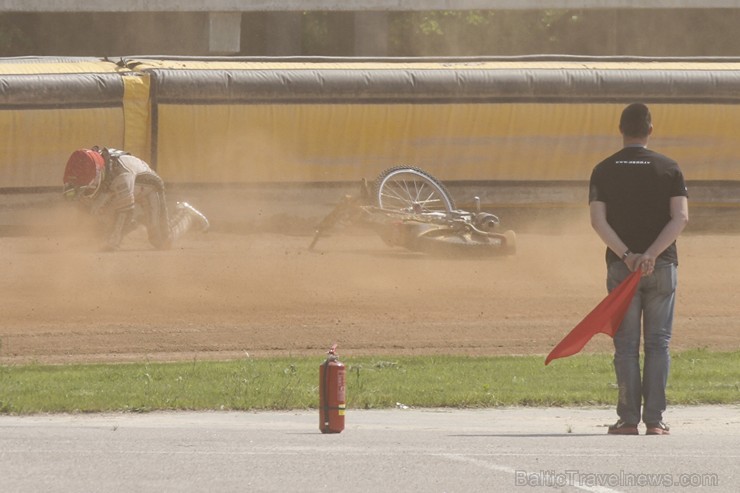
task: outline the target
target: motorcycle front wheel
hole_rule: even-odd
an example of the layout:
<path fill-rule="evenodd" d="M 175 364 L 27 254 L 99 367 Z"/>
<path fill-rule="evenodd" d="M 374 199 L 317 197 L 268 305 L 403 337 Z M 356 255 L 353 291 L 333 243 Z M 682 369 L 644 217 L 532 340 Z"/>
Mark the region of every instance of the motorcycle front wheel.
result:
<path fill-rule="evenodd" d="M 377 204 L 381 209 L 418 214 L 433 212 L 452 212 L 455 208 L 454 202 L 445 186 L 438 180 L 430 174 L 418 168 L 398 166 L 386 170 L 379 175 L 375 184 L 375 193 Z"/>

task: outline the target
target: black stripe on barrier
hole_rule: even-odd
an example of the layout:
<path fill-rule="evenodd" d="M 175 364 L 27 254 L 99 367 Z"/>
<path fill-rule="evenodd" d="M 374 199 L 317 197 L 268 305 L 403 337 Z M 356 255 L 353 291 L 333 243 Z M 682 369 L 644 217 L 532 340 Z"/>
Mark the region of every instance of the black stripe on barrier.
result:
<path fill-rule="evenodd" d="M 112 73 L 91 74 L 87 73 L 63 74 L 3 75 L 0 87 L 0 108 L 11 107 L 22 108 L 65 107 L 73 107 L 80 106 L 89 107 L 122 105 L 124 93 L 124 83 L 120 74 Z"/>
<path fill-rule="evenodd" d="M 70 103 L 66 102 L 39 104 L 33 104 L 29 103 L 25 104 L 4 104 L 0 103 L 0 110 L 52 110 L 69 109 L 73 110 L 78 109 L 115 109 L 123 107 L 123 102 L 121 101 L 104 104 L 96 103 L 85 103 L 81 102 L 77 103 Z"/>
<path fill-rule="evenodd" d="M 740 70 L 681 70 L 554 68 L 429 70 L 415 69 L 341 69 L 190 70 L 186 69 L 146 69 L 158 79 L 157 96 L 159 104 L 200 104 L 232 102 L 316 102 L 321 103 L 344 102 L 424 102 L 429 101 L 452 102 L 531 102 L 622 102 L 637 98 L 647 102 L 672 101 L 687 103 L 740 103 Z"/>

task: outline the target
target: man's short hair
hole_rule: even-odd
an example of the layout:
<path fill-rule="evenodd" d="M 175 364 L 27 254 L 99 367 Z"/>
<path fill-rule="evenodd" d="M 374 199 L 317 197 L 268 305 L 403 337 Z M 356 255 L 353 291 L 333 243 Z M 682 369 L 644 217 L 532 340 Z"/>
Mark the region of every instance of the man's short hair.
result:
<path fill-rule="evenodd" d="M 621 115 L 619 127 L 621 132 L 626 136 L 631 137 L 648 137 L 651 125 L 651 114 L 647 106 L 641 103 L 634 103 L 627 106 L 623 111 Z"/>

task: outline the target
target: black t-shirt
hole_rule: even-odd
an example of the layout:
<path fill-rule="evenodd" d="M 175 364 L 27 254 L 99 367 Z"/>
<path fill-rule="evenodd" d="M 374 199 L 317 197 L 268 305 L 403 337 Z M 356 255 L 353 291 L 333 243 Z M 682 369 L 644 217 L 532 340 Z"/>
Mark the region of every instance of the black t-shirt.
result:
<path fill-rule="evenodd" d="M 590 181 L 589 202 L 598 201 L 606 203 L 607 221 L 632 252 L 642 253 L 652 244 L 664 227 L 670 220 L 670 201 L 671 197 L 688 195 L 683 175 L 677 163 L 672 159 L 643 147 L 626 147 L 599 163 L 593 170 Z M 675 242 L 659 256 L 665 261 L 678 263 L 676 246 Z M 607 247 L 606 259 L 608 263 L 621 260 Z"/>

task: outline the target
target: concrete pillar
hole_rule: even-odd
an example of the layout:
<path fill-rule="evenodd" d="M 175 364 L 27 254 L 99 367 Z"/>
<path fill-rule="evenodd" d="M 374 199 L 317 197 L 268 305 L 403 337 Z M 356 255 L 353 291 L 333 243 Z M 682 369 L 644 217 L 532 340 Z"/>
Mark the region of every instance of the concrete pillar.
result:
<path fill-rule="evenodd" d="M 266 28 L 265 32 L 266 42 L 265 50 L 267 55 L 272 56 L 298 56 L 302 55 L 302 12 L 268 12 L 266 16 Z"/>
<path fill-rule="evenodd" d="M 354 51 L 354 56 L 387 56 L 389 44 L 388 39 L 388 32 L 389 24 L 387 12 L 377 11 L 366 12 L 356 12 L 354 15 L 354 28 L 355 32 Z"/>
<path fill-rule="evenodd" d="M 210 12 L 208 15 L 208 50 L 210 54 L 221 54 L 225 55 L 232 54 L 239 54 L 241 47 L 241 12 Z"/>

